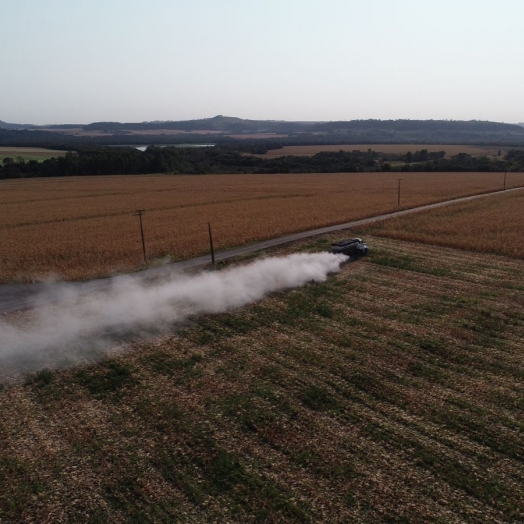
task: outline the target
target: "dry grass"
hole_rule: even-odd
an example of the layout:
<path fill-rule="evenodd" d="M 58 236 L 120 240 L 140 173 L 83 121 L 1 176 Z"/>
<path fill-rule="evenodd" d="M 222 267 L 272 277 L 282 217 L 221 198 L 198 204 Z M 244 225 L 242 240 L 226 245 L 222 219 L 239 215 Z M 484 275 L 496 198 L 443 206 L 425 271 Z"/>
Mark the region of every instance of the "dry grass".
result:
<path fill-rule="evenodd" d="M 370 149 L 376 152 L 388 154 L 405 154 L 410 151 L 413 153 L 425 149 L 429 152 L 434 152 L 445 151 L 448 157 L 457 155 L 459 153 L 466 153 L 475 156 L 496 156 L 500 149 L 504 154 L 509 148 L 504 147 L 438 144 L 344 144 L 342 145 L 318 145 L 296 146 L 285 146 L 281 149 L 270 150 L 264 155 L 257 155 L 263 157 L 278 157 L 290 155 L 312 156 L 320 152 L 354 151 L 355 150 L 366 151 Z"/>
<path fill-rule="evenodd" d="M 144 225 L 149 260 L 167 257 L 179 259 L 205 253 L 208 248 L 207 221 L 212 223 L 216 248 L 226 248 L 290 233 L 375 215 L 397 209 L 397 174 L 365 173 L 356 174 L 177 176 L 132 176 L 18 180 L 0 182 L 0 232 L 2 239 L 0 258 L 0 281 L 30 281 L 52 275 L 70 279 L 85 278 L 133 269 L 141 265 L 141 247 L 138 222 L 132 211 L 145 208 Z M 497 190 L 502 186 L 503 174 L 495 173 L 402 173 L 402 207 L 410 207 L 460 196 Z M 508 187 L 524 184 L 524 174 L 508 174 Z"/>
<path fill-rule="evenodd" d="M 0 395 L 0 516 L 13 522 L 94 523 L 230 522 L 497 523 L 520 522 L 524 519 L 523 370 L 522 261 L 369 237 L 372 252 L 368 258 L 348 266 L 325 283 L 275 295 L 243 310 L 204 318 L 165 339 L 139 345 L 125 356 L 80 369 L 58 372 L 43 371 L 19 385 L 5 386 Z M 300 244 L 299 249 L 322 249 L 334 236 Z"/>
<path fill-rule="evenodd" d="M 502 194 L 487 198 L 415 214 L 374 224 L 367 229 L 370 233 L 399 239 L 484 252 L 496 253 L 524 259 L 524 193 L 519 191 Z"/>

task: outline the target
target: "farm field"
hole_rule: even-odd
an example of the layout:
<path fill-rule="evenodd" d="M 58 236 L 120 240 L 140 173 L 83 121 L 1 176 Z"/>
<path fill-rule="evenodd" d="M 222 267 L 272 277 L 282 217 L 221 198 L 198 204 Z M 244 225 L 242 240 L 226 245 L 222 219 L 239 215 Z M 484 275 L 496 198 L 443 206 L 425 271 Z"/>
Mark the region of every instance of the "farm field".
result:
<path fill-rule="evenodd" d="M 193 130 L 189 131 L 173 129 L 142 129 L 138 130 L 128 129 L 125 134 L 134 135 L 147 135 L 151 136 L 168 135 L 185 135 L 189 134 L 196 135 L 222 135 L 237 139 L 267 139 L 288 137 L 288 134 L 282 134 L 271 132 L 249 133 L 233 134 L 220 130 L 208 129 L 210 130 Z M 80 126 L 75 128 L 62 129 L 50 128 L 43 128 L 43 130 L 67 135 L 82 136 L 111 136 L 115 133 L 111 131 L 104 131 L 89 129 L 84 129 Z"/>
<path fill-rule="evenodd" d="M 385 236 L 398 239 L 483 252 L 496 253 L 513 257 L 524 259 L 524 192 L 514 192 L 497 195 L 492 197 L 419 213 L 372 224 L 365 231 L 375 235 Z"/>
<path fill-rule="evenodd" d="M 300 156 L 298 155 L 312 156 L 320 152 L 337 152 L 341 150 L 350 152 L 355 150 L 366 151 L 370 149 L 376 152 L 388 154 L 405 154 L 410 151 L 413 153 L 425 149 L 429 152 L 435 152 L 446 151 L 446 157 L 454 156 L 460 153 L 466 153 L 473 156 L 496 156 L 499 150 L 504 154 L 510 148 L 506 147 L 489 146 L 485 146 L 433 144 L 341 144 L 337 145 L 318 145 L 296 146 L 285 146 L 280 149 L 269 150 L 265 155 L 256 155 L 264 158 L 271 157 L 278 157 L 290 155 Z"/>
<path fill-rule="evenodd" d="M 137 209 L 146 209 L 143 221 L 149 262 L 188 258 L 208 251 L 207 223 L 211 221 L 216 249 L 227 248 L 291 233 L 397 210 L 397 173 L 356 173 L 349 174 L 160 176 L 75 177 L 48 179 L 9 180 L 0 182 L 0 233 L 2 237 L 2 249 L 0 253 L 0 282 L 40 280 L 50 278 L 82 279 L 135 269 L 143 263 L 138 218 L 132 214 Z M 504 173 L 402 173 L 401 209 L 457 197 L 493 191 L 502 188 Z M 508 173 L 507 188 L 524 185 L 524 173 Z"/>
<path fill-rule="evenodd" d="M 43 128 L 42 130 L 59 134 L 78 136 L 92 136 L 96 137 L 103 136 L 113 136 L 115 132 L 109 131 L 104 131 L 89 129 L 83 129 L 81 126 L 76 128 L 59 129 L 53 128 Z M 184 135 L 189 133 L 183 130 L 165 129 L 160 129 L 150 130 L 144 129 L 142 130 L 127 130 L 125 134 L 132 135 L 147 135 L 151 136 L 168 135 Z M 199 134 L 203 135 L 216 134 L 220 134 L 222 133 L 212 130 L 193 130 L 190 134 Z"/>
<path fill-rule="evenodd" d="M 20 157 L 26 161 L 32 160 L 41 161 L 54 157 L 64 156 L 67 151 L 53 150 L 42 148 L 1 146 L 0 149 L 0 163 L 6 158 L 12 158 L 15 160 Z"/>
<path fill-rule="evenodd" d="M 54 372 L 45 370 L 0 390 L 0 515 L 12 522 L 327 522 L 389 523 L 394 522 L 447 522 L 490 523 L 522 522 L 524 518 L 523 359 L 524 316 L 522 310 L 524 262 L 514 259 L 369 236 L 371 254 L 321 283 L 274 295 L 241 310 L 203 317 L 169 336 L 150 342 L 136 342 L 127 354 L 84 367 Z M 276 250 L 271 254 L 323 250 L 341 234 L 314 239 Z"/>

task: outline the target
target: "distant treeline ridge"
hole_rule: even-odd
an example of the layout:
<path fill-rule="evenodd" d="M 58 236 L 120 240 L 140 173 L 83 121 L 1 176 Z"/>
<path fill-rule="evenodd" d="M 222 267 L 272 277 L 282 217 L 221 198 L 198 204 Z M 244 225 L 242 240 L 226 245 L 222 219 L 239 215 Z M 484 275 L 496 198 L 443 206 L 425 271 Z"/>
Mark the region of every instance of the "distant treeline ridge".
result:
<path fill-rule="evenodd" d="M 218 115 L 213 118 L 183 121 L 167 121 L 132 123 L 108 122 L 97 122 L 85 125 L 57 125 L 45 127 L 0 123 L 0 145 L 46 147 L 58 149 L 75 149 L 88 146 L 161 144 L 210 142 L 222 145 L 237 145 L 247 140 L 252 144 L 264 134 L 266 139 L 272 134 L 284 145 L 375 143 L 390 143 L 506 145 L 518 147 L 524 145 L 524 127 L 514 124 L 474 120 L 470 121 L 438 120 L 362 120 L 319 122 L 303 122 L 250 120 Z M 173 135 L 172 130 L 181 132 Z M 68 129 L 71 133 L 65 134 Z"/>
<path fill-rule="evenodd" d="M 205 174 L 321 173 L 383 171 L 524 171 L 524 150 L 511 150 L 502 158 L 474 157 L 463 153 L 451 158 L 444 158 L 445 152 L 429 152 L 425 149 L 400 155 L 379 153 L 372 151 L 356 151 L 322 152 L 312 156 L 286 156 L 268 159 L 262 158 L 226 147 L 199 148 L 158 147 L 152 146 L 143 152 L 132 148 L 102 148 L 81 150 L 77 152 L 69 152 L 63 157 L 56 157 L 40 162 L 6 158 L 0 168 L 0 179 L 89 175 L 142 174 L 155 173 L 184 174 L 196 175 Z"/>

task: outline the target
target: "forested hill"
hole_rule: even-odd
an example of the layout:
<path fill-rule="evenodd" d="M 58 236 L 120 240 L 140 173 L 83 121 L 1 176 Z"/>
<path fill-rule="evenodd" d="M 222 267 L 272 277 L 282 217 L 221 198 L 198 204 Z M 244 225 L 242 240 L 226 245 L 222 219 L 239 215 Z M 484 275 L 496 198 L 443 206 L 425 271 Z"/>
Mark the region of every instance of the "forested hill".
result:
<path fill-rule="evenodd" d="M 206 142 L 232 144 L 240 140 L 277 138 L 284 145 L 309 144 L 380 143 L 459 144 L 524 145 L 524 127 L 520 125 L 486 121 L 422 120 L 360 120 L 325 122 L 305 122 L 250 120 L 219 115 L 213 118 L 182 121 L 161 121 L 134 123 L 98 122 L 85 125 L 70 124 L 49 126 L 34 126 L 0 123 L 0 145 L 23 145 L 72 148 L 76 145 L 115 145 L 168 144 L 190 142 Z"/>
<path fill-rule="evenodd" d="M 511 139 L 524 140 L 524 128 L 520 125 L 485 121 L 414 120 L 360 120 L 325 122 L 299 122 L 248 120 L 232 117 L 219 116 L 213 118 L 175 122 L 155 122 L 129 123 L 99 122 L 83 126 L 85 131 L 121 132 L 128 131 L 178 130 L 187 132 L 204 131 L 228 134 L 272 133 L 290 135 L 310 133 L 316 135 L 333 135 L 359 141 L 444 141 L 494 141 Z"/>
<path fill-rule="evenodd" d="M 255 133 L 271 132 L 275 133 L 332 132 L 349 132 L 356 133 L 376 131 L 403 133 L 409 132 L 438 133 L 446 132 L 451 133 L 481 134 L 486 133 L 506 133 L 524 136 L 523 128 L 517 124 L 510 124 L 495 122 L 474 120 L 470 121 L 440 120 L 411 120 L 407 119 L 399 120 L 359 120 L 320 122 L 306 122 L 262 120 L 249 120 L 219 115 L 213 118 L 184 121 L 164 121 L 135 123 L 97 122 L 84 126 L 83 130 L 113 131 L 136 130 L 158 130 L 162 129 L 181 130 L 188 132 L 205 130 L 226 133 Z"/>
<path fill-rule="evenodd" d="M 12 130 L 31 129 L 36 127 L 36 126 L 20 124 L 14 124 L 5 122 L 0 120 L 0 129 Z"/>
<path fill-rule="evenodd" d="M 371 138 L 384 142 L 391 142 L 398 139 L 401 143 L 411 141 L 441 143 L 448 141 L 452 143 L 462 143 L 490 141 L 524 140 L 524 128 L 516 124 L 509 124 L 485 121 L 409 120 L 354 120 L 356 121 L 317 123 L 311 128 L 315 132 L 323 132 L 357 138 L 363 140 Z"/>

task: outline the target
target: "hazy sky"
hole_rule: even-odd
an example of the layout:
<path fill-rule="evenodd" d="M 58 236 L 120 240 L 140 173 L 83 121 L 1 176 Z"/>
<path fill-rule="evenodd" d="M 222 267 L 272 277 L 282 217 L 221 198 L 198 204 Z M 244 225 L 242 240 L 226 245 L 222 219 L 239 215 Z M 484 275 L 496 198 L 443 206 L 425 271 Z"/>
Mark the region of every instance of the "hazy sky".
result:
<path fill-rule="evenodd" d="M 524 122 L 524 68 L 521 62 L 524 50 L 524 0 L 97 0 L 0 0 L 0 120 L 18 123 L 86 123 L 103 120 L 118 121 L 178 120 L 210 117 L 219 114 L 257 119 L 314 120 L 341 120 L 374 118 L 469 119 Z"/>

